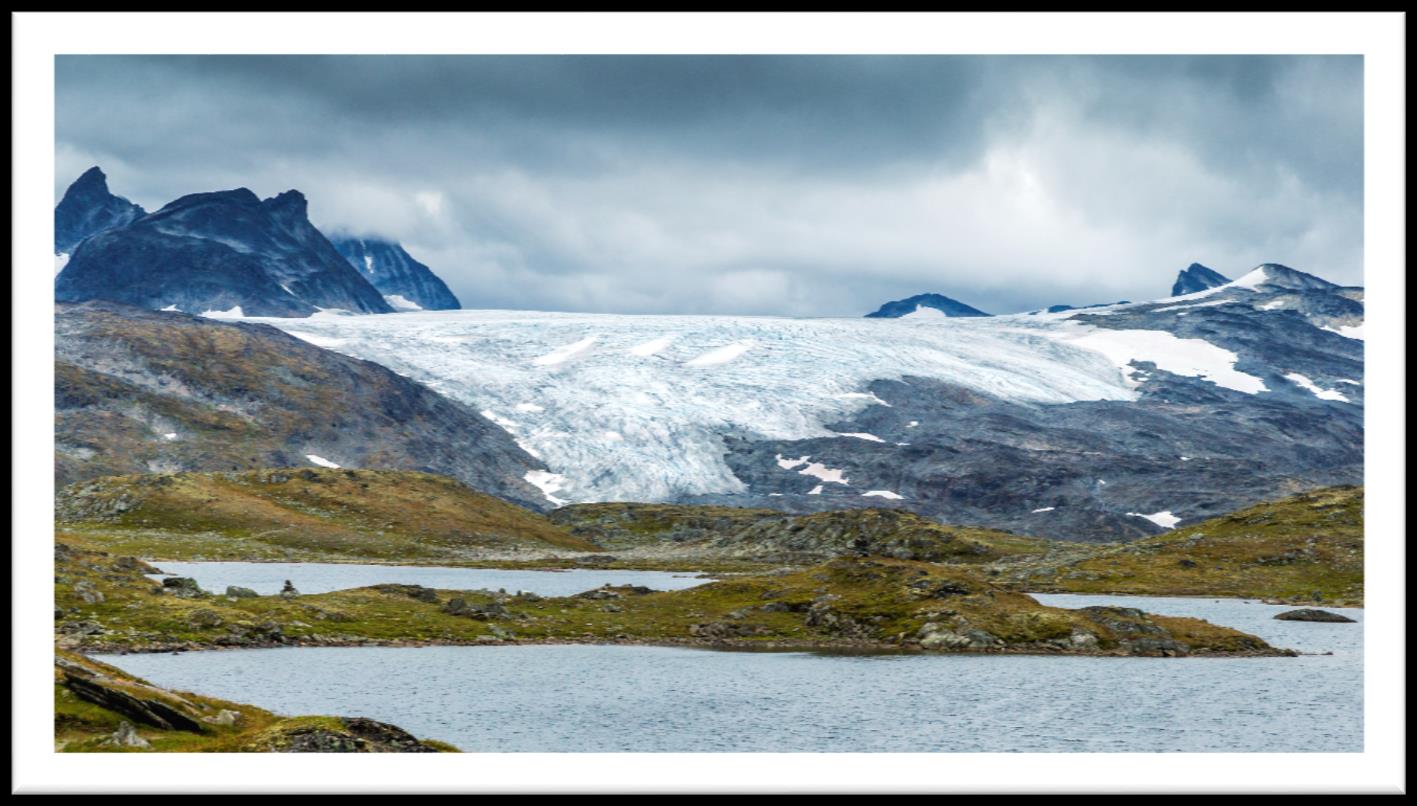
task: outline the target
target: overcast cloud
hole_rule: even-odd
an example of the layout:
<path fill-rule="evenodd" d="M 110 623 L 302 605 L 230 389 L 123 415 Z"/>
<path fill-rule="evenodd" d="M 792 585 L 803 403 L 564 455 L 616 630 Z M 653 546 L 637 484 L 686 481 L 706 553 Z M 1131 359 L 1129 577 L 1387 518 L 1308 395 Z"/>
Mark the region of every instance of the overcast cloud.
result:
<path fill-rule="evenodd" d="M 245 186 L 265 197 L 293 187 L 305 192 L 318 227 L 397 239 L 447 281 L 466 306 L 626 312 L 860 315 L 891 299 L 934 290 L 992 312 L 1165 296 L 1177 270 L 1196 260 L 1233 277 L 1261 262 L 1279 262 L 1346 284 L 1362 284 L 1362 60 L 1357 57 L 497 57 L 89 57 L 57 57 L 57 197 L 86 167 L 101 165 L 113 191 L 153 210 L 185 193 Z"/>

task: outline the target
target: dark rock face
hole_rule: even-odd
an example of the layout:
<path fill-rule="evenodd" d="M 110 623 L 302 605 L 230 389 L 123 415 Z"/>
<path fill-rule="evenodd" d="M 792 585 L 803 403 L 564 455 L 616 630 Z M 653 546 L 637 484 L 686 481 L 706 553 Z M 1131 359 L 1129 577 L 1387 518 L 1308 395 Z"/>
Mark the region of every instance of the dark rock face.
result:
<path fill-rule="evenodd" d="M 545 509 L 546 498 L 523 479 L 526 473 L 545 466 L 518 447 L 511 436 L 475 412 L 381 366 L 324 350 L 267 325 L 219 322 L 186 314 L 155 312 L 107 303 L 56 306 L 56 482 L 61 485 L 98 476 L 173 471 L 232 471 L 266 467 L 310 467 L 312 454 L 349 468 L 417 470 L 455 477 L 468 486 L 525 506 Z"/>
<path fill-rule="evenodd" d="M 869 318 L 899 318 L 913 313 L 920 307 L 936 309 L 951 317 L 989 316 L 989 314 L 953 299 L 939 294 L 926 293 L 900 300 L 885 303 L 876 311 L 865 316 Z"/>
<path fill-rule="evenodd" d="M 391 297 L 402 298 L 389 302 L 398 310 L 409 302 L 424 310 L 456 310 L 462 306 L 443 281 L 426 266 L 412 257 L 399 243 L 376 239 L 365 239 L 337 236 L 330 239 L 337 251 L 387 299 Z"/>
<path fill-rule="evenodd" d="M 1180 339 L 1198 339 L 1236 354 L 1235 370 L 1262 380 L 1264 391 L 1253 394 L 1161 370 L 1150 361 L 1134 361 L 1129 368 L 1139 396 L 1136 401 L 1096 401 L 1049 405 L 1012 402 L 945 382 L 915 377 L 872 382 L 867 388 L 887 405 L 871 405 L 847 420 L 826 424 L 831 431 L 875 434 L 882 442 L 840 437 L 774 441 L 725 436 L 726 460 L 749 493 L 690 497 L 684 503 L 725 504 L 800 512 L 856 507 L 903 508 L 950 523 L 976 525 L 1065 540 L 1102 541 L 1134 539 L 1163 531 L 1163 527 L 1140 515 L 1170 512 L 1182 525 L 1311 488 L 1363 483 L 1363 341 L 1333 331 L 1363 322 L 1362 289 L 1342 287 L 1283 266 L 1268 263 L 1252 288 L 1225 288 L 1197 300 L 1144 303 L 1072 315 L 1079 324 L 1101 329 L 1166 332 Z M 851 485 L 830 483 L 778 466 L 777 458 L 803 456 L 842 472 Z M 862 497 L 862 490 L 890 490 L 903 498 Z"/>
<path fill-rule="evenodd" d="M 1338 623 L 1356 623 L 1355 620 L 1342 615 L 1318 609 L 1311 609 L 1305 608 L 1284 612 L 1273 617 L 1277 620 Z"/>
<path fill-rule="evenodd" d="M 207 729 L 196 714 L 154 688 L 149 695 L 148 687 L 127 686 L 78 666 L 71 664 L 62 669 L 62 684 L 81 699 L 115 712 L 141 723 L 167 730 L 180 730 L 203 733 Z"/>
<path fill-rule="evenodd" d="M 108 188 L 105 175 L 96 165 L 84 173 L 69 187 L 55 211 L 55 253 L 72 254 L 76 246 L 85 239 L 98 233 L 126 226 L 147 214 L 142 207 L 111 193 Z"/>
<path fill-rule="evenodd" d="M 1229 283 L 1230 279 L 1219 273 L 1199 263 L 1194 263 L 1180 272 L 1171 290 L 1171 296 L 1179 296 L 1197 292 Z"/>
<path fill-rule="evenodd" d="M 307 218 L 305 197 L 293 190 L 263 201 L 246 189 L 187 195 L 124 226 L 100 232 L 81 242 L 56 280 L 56 302 L 76 302 L 101 299 L 153 309 L 172 309 L 192 313 L 240 309 L 246 316 L 308 316 L 319 308 L 341 309 L 359 313 L 385 313 L 393 311 L 379 292 L 352 268 Z"/>

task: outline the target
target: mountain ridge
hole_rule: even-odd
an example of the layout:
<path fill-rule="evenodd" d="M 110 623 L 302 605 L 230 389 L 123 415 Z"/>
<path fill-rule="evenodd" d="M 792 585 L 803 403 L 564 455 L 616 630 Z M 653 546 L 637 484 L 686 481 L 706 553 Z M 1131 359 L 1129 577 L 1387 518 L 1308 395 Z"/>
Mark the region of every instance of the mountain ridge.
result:
<path fill-rule="evenodd" d="M 263 201 L 246 187 L 229 190 L 187 194 L 144 216 L 91 234 L 79 243 L 55 280 L 55 300 L 62 303 L 100 299 L 152 309 L 176 310 L 191 313 L 228 312 L 249 315 L 304 317 L 325 309 L 340 309 L 358 313 L 389 313 L 393 310 L 380 293 L 351 266 L 308 219 L 308 204 L 302 193 L 290 190 Z"/>

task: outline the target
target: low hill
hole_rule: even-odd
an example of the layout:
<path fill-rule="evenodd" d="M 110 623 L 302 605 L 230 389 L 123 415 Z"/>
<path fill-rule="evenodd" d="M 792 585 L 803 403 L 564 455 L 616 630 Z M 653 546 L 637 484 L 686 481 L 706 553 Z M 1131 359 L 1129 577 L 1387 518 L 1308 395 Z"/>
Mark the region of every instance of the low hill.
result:
<path fill-rule="evenodd" d="M 1359 607 L 1363 601 L 1364 544 L 1363 487 L 1345 486 L 1317 490 L 1273 502 L 1267 502 L 1157 536 L 1122 545 L 1099 546 L 1088 556 L 1056 566 L 1016 573 L 1013 578 L 1027 590 L 1156 595 L 1239 597 Z"/>
<path fill-rule="evenodd" d="M 904 510 L 868 509 L 837 510 L 803 515 L 787 515 L 776 511 L 704 505 L 604 503 L 571 505 L 550 512 L 549 519 L 570 529 L 572 534 L 629 557 L 630 551 L 649 556 L 664 554 L 713 560 L 736 559 L 799 564 L 817 562 L 840 556 L 879 556 L 936 562 L 987 562 L 1018 554 L 1042 553 L 1049 541 L 985 529 L 945 525 Z"/>
<path fill-rule="evenodd" d="M 450 478 L 420 472 L 307 468 L 217 473 L 162 473 L 100 478 L 73 484 L 57 494 L 56 517 L 62 529 L 88 534 L 88 541 L 111 549 L 158 559 L 317 560 L 412 562 L 462 561 L 490 555 L 595 551 L 596 547 L 536 513 L 473 490 Z"/>

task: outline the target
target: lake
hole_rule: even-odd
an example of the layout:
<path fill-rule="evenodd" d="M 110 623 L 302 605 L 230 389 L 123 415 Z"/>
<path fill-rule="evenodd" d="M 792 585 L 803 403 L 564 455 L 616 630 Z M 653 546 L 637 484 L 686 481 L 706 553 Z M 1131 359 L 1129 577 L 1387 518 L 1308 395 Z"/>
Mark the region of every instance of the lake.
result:
<path fill-rule="evenodd" d="M 733 652 L 638 646 L 519 646 L 392 648 L 293 648 L 99 656 L 103 660 L 163 686 L 249 703 L 281 713 L 364 716 L 397 724 L 420 737 L 442 739 L 470 752 L 1357 752 L 1363 749 L 1363 625 L 1274 621 L 1272 615 L 1290 608 L 1231 600 L 1104 596 L 1037 595 L 1038 600 L 1057 606 L 1117 604 L 1165 614 L 1192 615 L 1259 635 L 1281 647 L 1334 654 L 1281 658 L 1113 658 L 964 655 L 847 655 Z M 1330 608 L 1361 621 L 1363 610 Z"/>
<path fill-rule="evenodd" d="M 658 590 L 676 590 L 704 584 L 713 580 L 700 577 L 697 572 L 627 571 L 592 569 L 575 569 L 551 571 L 422 566 L 323 563 L 176 562 L 152 561 L 153 565 L 169 575 L 194 578 L 202 589 L 221 594 L 231 585 L 249 588 L 264 595 L 277 594 L 287 579 L 303 594 L 314 594 L 386 583 L 413 584 L 444 590 L 504 589 L 511 593 L 523 591 L 550 597 L 571 595 L 609 584 L 639 585 Z M 162 576 L 148 575 L 156 580 Z"/>

